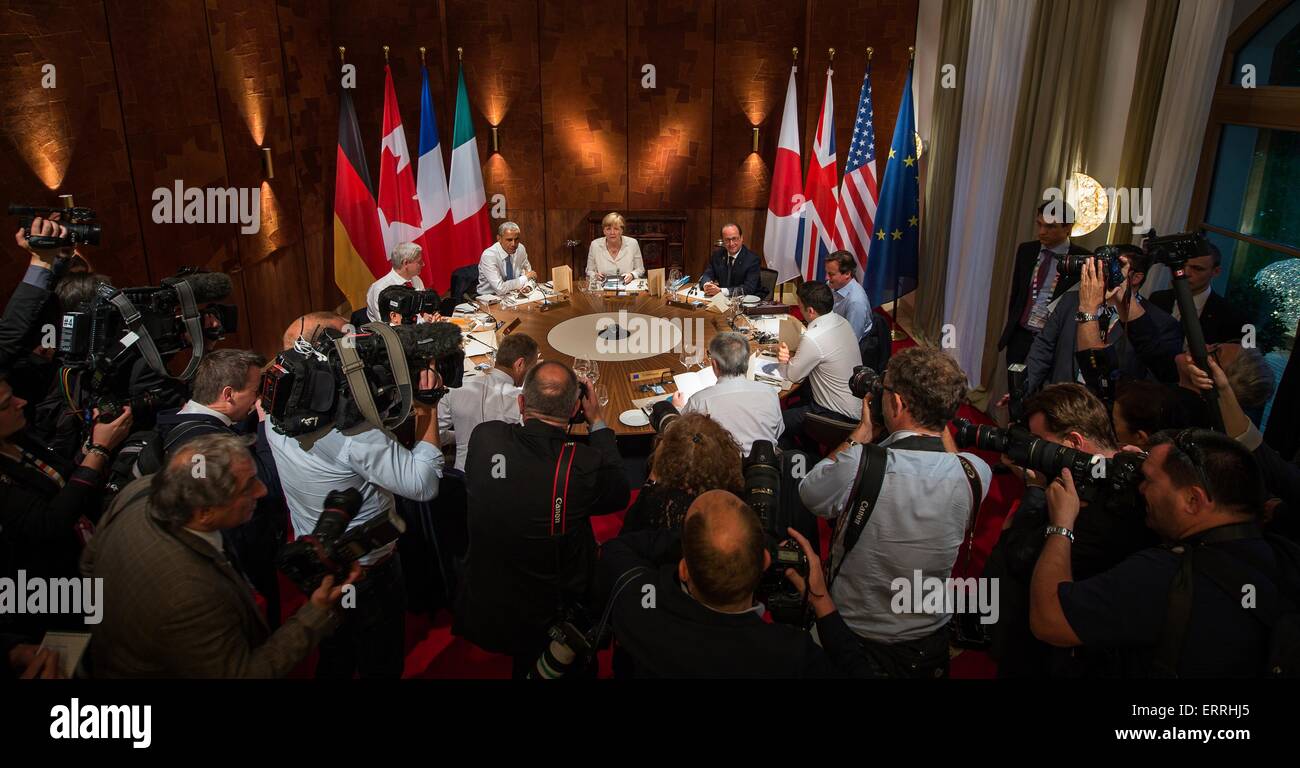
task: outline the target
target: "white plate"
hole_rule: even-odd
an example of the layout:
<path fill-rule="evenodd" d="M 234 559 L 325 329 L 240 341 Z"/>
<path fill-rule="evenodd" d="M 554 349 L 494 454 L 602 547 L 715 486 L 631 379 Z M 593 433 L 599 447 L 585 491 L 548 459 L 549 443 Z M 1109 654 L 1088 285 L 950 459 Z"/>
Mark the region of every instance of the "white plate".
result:
<path fill-rule="evenodd" d="M 756 305 L 761 303 L 761 297 L 754 295 L 746 295 L 741 298 L 741 303 L 744 305 Z"/>
<path fill-rule="evenodd" d="M 633 408 L 621 413 L 618 420 L 623 424 L 630 427 L 641 427 L 649 425 L 649 418 L 642 410 Z"/>

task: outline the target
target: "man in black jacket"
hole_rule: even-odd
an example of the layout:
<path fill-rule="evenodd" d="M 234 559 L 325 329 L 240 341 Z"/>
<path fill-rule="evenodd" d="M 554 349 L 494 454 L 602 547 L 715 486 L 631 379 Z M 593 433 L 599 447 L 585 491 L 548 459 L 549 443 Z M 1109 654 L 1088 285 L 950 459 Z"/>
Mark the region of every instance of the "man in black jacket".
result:
<path fill-rule="evenodd" d="M 738 224 L 730 223 L 723 226 L 721 231 L 723 248 L 716 250 L 711 254 L 708 266 L 701 277 L 704 291 L 709 297 L 719 293 L 733 297 L 741 297 L 747 295 L 757 295 L 763 298 L 760 279 L 761 269 L 759 256 L 744 245 L 742 232 Z"/>
<path fill-rule="evenodd" d="M 590 382 L 580 388 L 577 374 L 561 363 L 549 361 L 533 366 L 525 376 L 520 402 L 523 424 L 490 421 L 479 424 L 470 436 L 465 478 L 468 497 L 469 542 L 464 576 L 458 596 L 453 631 L 483 648 L 515 657 L 514 675 L 525 676 L 548 642 L 546 629 L 554 618 L 578 606 L 594 612 L 598 609 L 594 589 L 597 548 L 589 517 L 615 512 L 627 506 L 630 491 L 613 433 L 606 425 Z M 580 412 L 590 427 L 586 445 L 570 441 L 565 428 Z"/>
<path fill-rule="evenodd" d="M 286 516 L 284 499 L 272 451 L 267 439 L 267 424 L 258 403 L 261 369 L 266 361 L 260 354 L 247 350 L 223 349 L 207 353 L 199 364 L 194 379 L 191 399 L 179 409 L 159 413 L 157 427 L 165 453 L 164 463 L 188 442 L 207 434 L 256 434 L 255 440 L 249 447 L 259 480 L 267 487 L 268 493 L 258 499 L 254 515 L 249 522 L 225 531 L 222 535 L 258 591 L 267 600 L 267 620 L 273 628 L 279 625 L 280 603 L 275 557 L 286 538 Z M 254 412 L 257 417 L 249 429 Z"/>
<path fill-rule="evenodd" d="M 680 534 L 670 531 L 643 531 L 622 536 L 604 545 L 601 562 L 611 589 L 611 619 L 618 641 L 631 657 L 638 677 L 691 677 L 768 678 L 825 677 L 854 673 L 862 664 L 857 641 L 829 601 L 815 549 L 793 529 L 789 530 L 810 558 L 810 586 L 795 577 L 797 587 L 808 590 L 817 613 L 819 632 L 827 652 L 814 643 L 810 634 L 794 627 L 763 622 L 763 604 L 755 604 L 754 591 L 771 562 L 761 525 L 753 510 L 728 491 L 714 490 L 700 495 L 689 508 Z M 816 599 L 828 602 L 825 609 L 817 607 Z"/>
<path fill-rule="evenodd" d="M 1243 327 L 1249 320 L 1243 313 L 1211 288 L 1211 281 L 1221 273 L 1221 253 L 1217 247 L 1207 241 L 1209 254 L 1188 260 L 1185 269 L 1188 287 L 1197 308 L 1205 342 L 1209 344 L 1224 343 L 1241 343 L 1244 334 Z M 1151 303 L 1168 313 L 1177 321 L 1182 317 L 1177 305 L 1174 290 L 1170 288 L 1153 292 L 1150 296 Z"/>
<path fill-rule="evenodd" d="M 5 307 L 0 323 L 0 372 L 4 372 L 18 397 L 29 403 L 28 418 L 34 422 L 36 405 L 49 390 L 54 380 L 55 367 L 52 358 L 58 340 L 46 332 L 45 326 L 58 327 L 58 307 L 52 296 L 54 284 L 72 255 L 72 249 L 35 249 L 30 246 L 23 229 L 19 229 L 14 237 L 18 246 L 31 253 L 30 263 L 23 279 L 15 289 Z M 54 221 L 35 218 L 30 227 L 31 236 L 66 236 L 66 228 Z"/>
<path fill-rule="evenodd" d="M 1067 211 L 1066 222 L 1045 221 L 1048 203 L 1042 203 L 1036 213 L 1037 240 L 1022 243 L 1018 246 L 1012 278 L 1012 288 L 1008 304 L 1006 324 L 998 345 L 998 350 L 1007 349 L 1006 364 L 1024 363 L 1034 339 L 1044 326 L 1048 311 L 1047 305 L 1058 298 L 1079 281 L 1077 276 L 1072 277 L 1061 274 L 1058 269 L 1061 256 L 1068 254 L 1087 254 L 1087 250 L 1068 242 L 1073 220 L 1072 212 Z"/>

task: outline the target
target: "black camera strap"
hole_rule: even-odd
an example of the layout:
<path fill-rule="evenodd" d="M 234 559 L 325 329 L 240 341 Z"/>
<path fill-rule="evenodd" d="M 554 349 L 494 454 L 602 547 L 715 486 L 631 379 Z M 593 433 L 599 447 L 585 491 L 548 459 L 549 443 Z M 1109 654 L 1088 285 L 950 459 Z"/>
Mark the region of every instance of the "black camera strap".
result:
<path fill-rule="evenodd" d="M 860 458 L 858 472 L 847 502 L 836 523 L 836 537 L 841 541 L 842 549 L 838 564 L 836 562 L 833 542 L 827 569 L 829 575 L 828 588 L 832 585 L 848 554 L 856 544 L 876 505 L 883 483 L 888 454 L 887 450 L 871 442 L 861 445 L 863 450 Z"/>
<path fill-rule="evenodd" d="M 137 337 L 137 343 L 143 358 L 152 370 L 164 377 L 187 382 L 195 373 L 203 355 L 205 342 L 200 315 L 192 288 L 186 280 L 180 280 L 173 285 L 180 300 L 183 321 L 190 338 L 193 352 L 189 362 L 183 372 L 177 377 L 171 376 L 153 339 L 143 322 L 141 313 L 124 293 L 118 292 L 108 299 L 119 312 L 127 326 Z"/>
<path fill-rule="evenodd" d="M 365 363 L 360 357 L 355 344 L 345 336 L 335 339 L 335 345 L 339 355 L 341 368 L 361 414 L 370 423 L 383 429 L 391 429 L 405 421 L 411 410 L 413 398 L 413 392 L 409 369 L 400 340 L 395 332 L 384 323 L 368 323 L 362 328 L 377 335 L 384 343 L 400 399 L 399 412 L 386 420 L 382 417 L 376 405 L 365 375 Z"/>
<path fill-rule="evenodd" d="M 179 376 L 179 380 L 188 381 L 195 373 L 204 353 L 205 341 L 201 318 L 192 287 L 187 280 L 180 280 L 173 285 L 180 300 L 183 321 L 190 338 L 192 349 L 192 355 L 186 367 Z"/>

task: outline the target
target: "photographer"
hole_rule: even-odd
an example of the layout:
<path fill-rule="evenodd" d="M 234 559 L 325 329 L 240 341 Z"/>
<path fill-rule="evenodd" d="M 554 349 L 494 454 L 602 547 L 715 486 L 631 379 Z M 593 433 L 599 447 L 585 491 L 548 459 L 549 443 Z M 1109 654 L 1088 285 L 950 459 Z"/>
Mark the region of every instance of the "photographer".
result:
<path fill-rule="evenodd" d="M 801 592 L 808 594 L 818 616 L 819 634 L 827 652 L 818 647 L 807 632 L 794 627 L 763 622 L 763 605 L 755 603 L 755 589 L 772 562 L 756 512 L 731 493 L 715 489 L 699 496 L 690 506 L 680 531 L 649 531 L 625 534 L 603 545 L 601 567 L 611 593 L 611 622 L 620 646 L 631 656 L 637 677 L 711 678 L 772 678 L 827 677 L 864 671 L 856 639 L 838 616 L 826 590 L 815 548 L 792 528 L 788 531 L 808 558 L 808 583 L 792 568 L 785 573 Z M 847 664 L 838 670 L 831 659 Z"/>
<path fill-rule="evenodd" d="M 23 278 L 6 304 L 0 323 L 0 373 L 5 374 L 18 397 L 36 406 L 54 384 L 53 347 L 42 346 L 41 328 L 45 323 L 58 327 L 58 307 L 50 299 L 58 276 L 66 267 L 66 261 L 72 254 L 72 248 L 38 249 L 31 246 L 21 227 L 14 236 L 18 246 L 31 254 L 29 265 Z M 43 219 L 38 217 L 33 220 L 30 227 L 31 236 L 64 237 L 68 230 L 53 218 Z M 28 415 L 34 418 L 34 411 Z"/>
<path fill-rule="evenodd" d="M 57 578 L 75 574 L 80 548 L 78 521 L 84 516 L 93 524 L 101 513 L 100 498 L 111 453 L 126 438 L 131 426 L 130 409 L 111 423 L 95 422 L 89 449 L 78 465 L 64 460 L 28 434 L 23 400 L 14 393 L 7 381 L 0 377 L 0 488 L 4 498 L 0 506 L 0 575 L 11 575 L 21 568 L 33 575 Z"/>
<path fill-rule="evenodd" d="M 984 578 L 999 578 L 1001 602 L 1000 620 L 993 628 L 993 654 L 998 663 L 998 677 L 1074 677 L 1086 670 L 1093 676 L 1112 676 L 1122 671 L 1113 667 L 1124 660 L 1095 653 L 1082 656 L 1055 656 L 1031 635 L 1028 624 L 1029 586 L 1043 541 L 1043 531 L 1047 525 L 1046 479 L 1040 472 L 1025 467 L 1024 476 L 1026 487 L 1019 506 L 1003 531 L 986 564 Z M 1034 437 L 1109 460 L 1116 455 L 1117 448 L 1105 405 L 1085 387 L 1076 383 L 1052 384 L 1024 401 L 1028 427 Z M 1071 554 L 1073 571 L 1083 579 L 1111 568 L 1136 551 L 1156 543 L 1144 523 L 1142 510 L 1133 508 L 1131 495 L 1107 494 L 1092 504 L 1083 502 Z"/>
<path fill-rule="evenodd" d="M 247 522 L 266 488 L 259 479 L 243 438 L 216 432 L 196 438 L 177 451 L 162 471 L 127 485 L 106 515 L 82 562 L 85 576 L 103 579 L 103 622 L 95 627 L 92 648 L 97 678 L 201 677 L 206 678 L 262 678 L 286 676 L 342 618 L 337 610 L 344 588 L 361 574 L 356 563 L 344 584 L 336 586 L 333 575 L 328 575 L 304 606 L 276 631 L 270 631 L 255 603 L 247 578 L 226 548 L 221 533 Z M 196 456 L 202 458 L 205 472 L 199 477 L 193 471 Z"/>
<path fill-rule="evenodd" d="M 519 678 L 531 671 L 548 643 L 547 628 L 560 616 L 579 616 L 583 610 L 596 607 L 594 588 L 597 547 L 589 518 L 619 511 L 626 505 L 630 491 L 613 432 L 606 425 L 593 387 L 560 362 L 546 361 L 533 366 L 525 376 L 519 403 L 523 424 L 489 421 L 479 424 L 470 436 L 465 481 L 468 492 L 469 545 L 464 576 L 457 599 L 453 632 L 487 650 L 514 656 L 513 674 Z M 588 422 L 589 437 L 586 444 L 570 441 L 565 429 L 578 417 Z M 591 616 L 574 621 L 590 625 Z"/>
<path fill-rule="evenodd" d="M 1144 657 L 1143 673 L 1155 676 L 1204 677 L 1256 677 L 1275 663 L 1269 656 L 1269 616 L 1300 597 L 1300 549 L 1281 537 L 1265 537 L 1257 527 L 1265 496 L 1261 470 L 1245 447 L 1220 434 L 1204 430 L 1159 433 L 1141 469 L 1149 524 L 1168 544 L 1138 552 L 1104 573 L 1075 582 L 1070 554 L 1081 505 L 1073 478 L 1067 469 L 1047 488 L 1050 528 L 1032 578 L 1030 621 L 1035 636 L 1059 647 L 1132 648 Z M 1247 587 L 1256 600 L 1251 610 L 1242 610 Z"/>
<path fill-rule="evenodd" d="M 349 530 L 376 518 L 394 515 L 394 494 L 418 501 L 432 500 L 438 493 L 443 464 L 435 408 L 416 400 L 414 404 L 416 443 L 409 451 L 386 431 L 364 421 L 344 430 L 336 427 L 291 437 L 273 428 L 267 434 L 289 510 L 296 538 L 313 532 L 328 495 L 337 489 L 356 488 L 363 498 L 360 510 L 350 521 Z M 355 671 L 363 677 L 399 678 L 403 667 L 405 594 L 400 558 L 392 542 L 360 558 L 367 577 L 357 588 L 356 607 L 335 635 L 322 642 L 316 677 L 350 678 Z M 343 319 L 314 314 L 300 319 L 300 328 L 342 327 Z M 441 377 L 431 368 L 419 371 L 419 389 L 426 390 L 441 387 Z"/>
<path fill-rule="evenodd" d="M 1083 262 L 1078 290 L 1062 294 L 1030 348 L 1027 363 L 1025 394 L 1033 394 L 1049 383 L 1082 381 L 1098 374 L 1109 376 L 1109 371 L 1081 371 L 1076 352 L 1105 349 L 1111 367 L 1125 377 L 1138 379 L 1153 378 L 1172 382 L 1171 366 L 1173 358 L 1183 347 L 1183 332 L 1180 324 L 1162 310 L 1148 304 L 1138 292 L 1145 280 L 1151 257 L 1133 246 L 1119 246 L 1121 283 L 1113 287 L 1107 285 L 1107 273 L 1100 259 L 1092 258 Z"/>
<path fill-rule="evenodd" d="M 949 578 L 968 529 L 991 482 L 991 469 L 975 455 L 946 452 L 946 427 L 966 395 L 966 376 L 951 357 L 935 348 L 911 347 L 892 357 L 884 373 L 880 395 L 885 425 L 892 433 L 877 446 L 866 446 L 871 440 L 870 394 L 861 400 L 861 420 L 849 439 L 813 468 L 799 488 L 803 501 L 816 516 L 838 519 L 831 555 L 831 595 L 851 630 L 861 638 L 862 653 L 876 676 L 929 678 L 947 675 L 950 614 L 897 612 L 890 608 L 895 594 L 891 586 L 896 578 Z M 849 514 L 875 499 L 866 516 Z"/>
<path fill-rule="evenodd" d="M 673 418 L 663 428 L 650 459 L 648 478 L 625 516 L 622 531 L 631 532 L 641 530 L 680 530 L 688 509 L 701 494 L 717 489 L 739 494 L 743 492 L 744 484 L 740 451 L 733 436 L 710 416 L 698 413 Z"/>

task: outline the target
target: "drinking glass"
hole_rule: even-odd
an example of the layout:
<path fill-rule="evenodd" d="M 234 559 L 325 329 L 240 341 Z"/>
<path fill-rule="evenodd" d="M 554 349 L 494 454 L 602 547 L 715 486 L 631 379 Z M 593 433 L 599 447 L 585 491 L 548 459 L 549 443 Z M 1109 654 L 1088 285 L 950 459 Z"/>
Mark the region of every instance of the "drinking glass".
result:
<path fill-rule="evenodd" d="M 575 357 L 573 367 L 576 374 L 581 378 L 588 376 L 592 362 L 588 358 Z"/>
<path fill-rule="evenodd" d="M 607 386 L 603 384 L 598 384 L 596 387 L 596 394 L 597 400 L 601 406 L 603 408 L 609 404 L 609 394 Z"/>
<path fill-rule="evenodd" d="M 592 358 L 587 360 L 587 374 L 591 381 L 594 382 L 598 381 L 599 377 L 599 366 L 596 359 Z"/>

